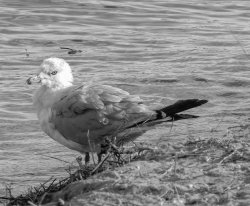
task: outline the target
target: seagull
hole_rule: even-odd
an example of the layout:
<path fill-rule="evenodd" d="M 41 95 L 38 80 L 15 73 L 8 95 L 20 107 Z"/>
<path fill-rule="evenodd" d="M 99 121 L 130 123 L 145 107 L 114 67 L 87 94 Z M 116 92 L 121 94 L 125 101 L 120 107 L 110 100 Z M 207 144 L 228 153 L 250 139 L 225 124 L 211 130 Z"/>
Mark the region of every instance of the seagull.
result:
<path fill-rule="evenodd" d="M 195 118 L 199 116 L 192 115 L 178 114 L 183 111 L 205 104 L 208 100 L 190 99 L 177 101 L 175 104 L 157 109 L 152 109 L 152 106 L 147 106 L 139 96 L 129 94 L 128 92 L 116 87 L 92 82 L 79 85 L 73 85 L 73 77 L 71 68 L 65 60 L 60 58 L 51 57 L 44 60 L 38 70 L 37 74 L 30 77 L 26 80 L 27 84 L 38 83 L 42 86 L 34 93 L 33 100 L 33 104 L 37 112 L 38 120 L 43 131 L 50 137 L 56 141 L 69 148 L 77 151 L 85 155 L 85 164 L 89 162 L 89 153 L 94 152 L 98 154 L 98 161 L 100 161 L 103 153 L 102 148 L 107 137 L 115 139 L 116 145 L 120 145 L 135 139 L 147 131 L 153 126 L 163 122 L 182 119 Z"/>

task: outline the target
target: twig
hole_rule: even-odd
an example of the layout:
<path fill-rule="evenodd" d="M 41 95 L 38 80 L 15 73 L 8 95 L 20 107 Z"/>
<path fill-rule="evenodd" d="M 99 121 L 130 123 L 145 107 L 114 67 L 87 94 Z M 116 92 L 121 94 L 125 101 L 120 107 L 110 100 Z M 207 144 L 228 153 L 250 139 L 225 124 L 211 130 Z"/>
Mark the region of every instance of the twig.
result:
<path fill-rule="evenodd" d="M 80 53 L 83 51 L 81 50 L 77 50 L 65 47 L 60 47 L 60 49 L 70 50 L 68 52 L 68 54 L 73 54 Z"/>
<path fill-rule="evenodd" d="M 29 205 L 33 206 L 37 206 L 37 205 L 30 201 L 28 201 Z"/>
<path fill-rule="evenodd" d="M 234 150 L 234 151 L 222 159 L 219 163 L 220 164 L 221 164 L 226 160 L 232 156 L 238 151 L 236 150 Z"/>
<path fill-rule="evenodd" d="M 103 164 L 109 157 L 111 154 L 109 151 L 107 154 L 99 164 L 94 168 L 90 174 L 93 175 Z"/>
<path fill-rule="evenodd" d="M 6 185 L 6 189 L 5 187 L 6 191 L 6 196 L 8 196 L 12 198 L 13 196 L 12 195 L 11 188 L 12 190 L 11 185 Z"/>
<path fill-rule="evenodd" d="M 177 197 L 178 201 L 180 201 L 180 199 L 178 191 L 175 185 L 176 184 L 173 184 Z"/>
<path fill-rule="evenodd" d="M 55 178 L 50 184 L 48 188 L 47 187 L 47 191 L 50 191 L 50 189 L 53 184 L 56 180 Z"/>
<path fill-rule="evenodd" d="M 60 206 L 64 206 L 65 205 L 65 201 L 63 199 L 59 198 L 58 200 L 58 204 L 56 205 Z"/>
<path fill-rule="evenodd" d="M 12 200 L 16 198 L 12 197 L 4 197 L 0 196 L 0 199 L 7 200 Z"/>
<path fill-rule="evenodd" d="M 48 193 L 44 193 L 41 197 L 41 198 L 38 205 L 40 206 L 45 198 L 47 194 Z"/>

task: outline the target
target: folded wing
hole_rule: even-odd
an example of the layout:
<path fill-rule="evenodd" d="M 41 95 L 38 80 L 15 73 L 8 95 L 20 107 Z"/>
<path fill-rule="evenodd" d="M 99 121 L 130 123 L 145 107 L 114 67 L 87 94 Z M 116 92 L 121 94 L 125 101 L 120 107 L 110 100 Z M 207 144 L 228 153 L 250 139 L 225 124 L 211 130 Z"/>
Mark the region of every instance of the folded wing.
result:
<path fill-rule="evenodd" d="M 137 96 L 131 95 L 127 92 L 121 89 L 105 85 L 88 85 L 86 86 L 74 87 L 64 92 L 60 100 L 54 103 L 52 110 L 51 123 L 53 123 L 56 129 L 67 139 L 77 143 L 88 149 L 95 151 L 95 146 L 99 144 L 103 141 L 105 136 L 114 136 L 128 127 L 139 121 L 145 121 L 153 117 L 156 114 L 141 102 L 143 101 Z M 92 148 L 89 148 L 90 144 Z"/>

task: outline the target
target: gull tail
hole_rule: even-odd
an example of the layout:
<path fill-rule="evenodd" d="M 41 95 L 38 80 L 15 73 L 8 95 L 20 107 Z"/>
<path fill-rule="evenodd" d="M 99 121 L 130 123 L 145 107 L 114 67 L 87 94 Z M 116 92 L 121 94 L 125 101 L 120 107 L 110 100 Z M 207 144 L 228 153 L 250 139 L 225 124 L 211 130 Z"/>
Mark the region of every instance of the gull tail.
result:
<path fill-rule="evenodd" d="M 185 119 L 196 118 L 200 117 L 196 115 L 184 114 L 177 114 L 179 113 L 202 105 L 208 102 L 207 100 L 192 99 L 188 99 L 186 100 L 180 100 L 175 103 L 171 105 L 158 110 L 155 110 L 156 114 L 155 116 L 152 116 L 152 118 L 134 123 L 133 124 L 128 126 L 127 129 L 130 128 L 141 126 L 151 126 L 164 122 L 175 121 Z"/>
<path fill-rule="evenodd" d="M 156 114 L 154 115 L 149 119 L 142 121 L 137 122 L 130 125 L 126 127 L 126 129 L 117 136 L 117 144 L 120 145 L 135 139 L 139 136 L 146 132 L 148 130 L 153 126 L 159 124 L 163 122 L 167 122 L 180 120 L 185 119 L 195 118 L 199 117 L 199 116 L 187 114 L 177 114 L 179 113 L 202 105 L 208 102 L 207 100 L 192 99 L 188 99 L 186 100 L 181 100 L 169 106 L 162 108 L 158 110 L 155 110 Z"/>
<path fill-rule="evenodd" d="M 167 117 L 173 118 L 171 120 L 175 121 L 178 120 L 183 119 L 196 118 L 200 116 L 185 114 L 178 114 L 178 113 L 194 108 L 202 105 L 208 102 L 207 100 L 192 99 L 188 99 L 186 100 L 180 100 L 175 103 L 171 105 L 158 110 L 156 110 L 157 115 L 155 120 L 162 119 L 163 119 Z"/>

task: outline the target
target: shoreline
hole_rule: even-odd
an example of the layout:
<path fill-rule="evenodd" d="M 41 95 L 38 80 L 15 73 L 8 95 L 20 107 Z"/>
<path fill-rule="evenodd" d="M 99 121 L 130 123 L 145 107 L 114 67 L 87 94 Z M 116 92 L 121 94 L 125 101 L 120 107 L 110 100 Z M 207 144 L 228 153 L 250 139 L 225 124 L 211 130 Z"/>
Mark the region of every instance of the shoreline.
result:
<path fill-rule="evenodd" d="M 212 135 L 208 136 L 200 134 L 189 137 L 186 135 L 179 139 L 171 138 L 156 145 L 143 143 L 143 148 L 152 148 L 143 151 L 138 155 L 138 150 L 129 155 L 134 155 L 130 160 L 119 165 L 110 164 L 110 158 L 105 164 L 100 173 L 77 180 L 78 176 L 75 181 L 68 182 L 56 192 L 52 193 L 48 191 L 41 195 L 42 199 L 34 201 L 26 202 L 30 205 L 44 205 L 48 206 L 57 205 L 126 205 L 219 205 L 232 205 L 245 204 L 250 201 L 250 197 L 248 197 L 250 186 L 248 182 L 249 176 L 249 164 L 250 152 L 248 146 L 248 124 L 230 127 L 224 136 L 219 136 L 211 131 Z M 93 171 L 93 165 L 89 168 L 89 172 Z M 15 205 L 23 205 L 19 203 Z"/>

